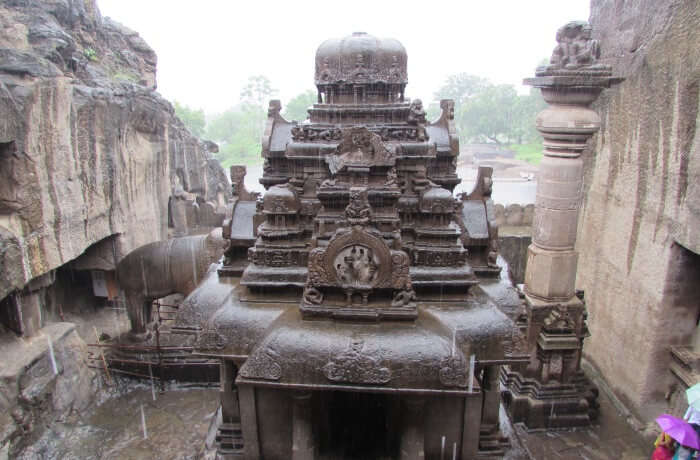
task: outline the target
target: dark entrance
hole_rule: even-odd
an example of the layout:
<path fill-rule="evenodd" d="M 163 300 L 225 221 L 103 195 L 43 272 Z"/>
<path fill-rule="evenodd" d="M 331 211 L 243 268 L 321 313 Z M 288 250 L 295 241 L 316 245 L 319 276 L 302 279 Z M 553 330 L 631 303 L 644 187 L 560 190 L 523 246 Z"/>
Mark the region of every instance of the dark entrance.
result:
<path fill-rule="evenodd" d="M 398 436 L 400 432 L 398 412 L 399 400 L 391 395 L 334 391 L 317 393 L 314 406 L 314 425 L 319 441 L 319 460 L 389 459 L 398 458 L 399 449 Z"/>

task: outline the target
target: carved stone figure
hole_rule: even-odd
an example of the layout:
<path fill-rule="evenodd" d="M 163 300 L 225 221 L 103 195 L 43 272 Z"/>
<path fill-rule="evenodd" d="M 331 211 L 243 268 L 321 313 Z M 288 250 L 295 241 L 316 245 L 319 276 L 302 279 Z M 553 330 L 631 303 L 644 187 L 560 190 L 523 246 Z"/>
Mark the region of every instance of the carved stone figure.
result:
<path fill-rule="evenodd" d="M 417 140 L 422 141 L 426 141 L 425 123 L 426 125 L 426 113 L 423 108 L 422 101 L 418 99 L 413 100 L 409 109 L 408 123 L 416 126 L 417 130 Z"/>
<path fill-rule="evenodd" d="M 196 216 L 191 212 L 191 208 L 196 207 L 196 196 L 186 191 L 183 186 L 179 175 L 176 175 L 174 184 L 172 189 L 170 206 L 173 225 L 175 232 L 175 236 L 179 237 L 187 235 L 189 227 L 196 225 Z"/>
<path fill-rule="evenodd" d="M 391 306 L 398 307 L 407 305 L 411 302 L 416 300 L 415 292 L 411 289 L 412 290 L 405 290 L 397 291 L 392 300 Z"/>
<path fill-rule="evenodd" d="M 389 171 L 387 175 L 387 180 L 384 185 L 387 186 L 393 186 L 398 185 L 398 177 L 395 166 L 394 168 L 393 166 Z"/>
<path fill-rule="evenodd" d="M 174 293 L 188 294 L 193 291 L 202 280 L 209 266 L 221 258 L 228 245 L 228 241 L 223 239 L 219 228 L 206 235 L 188 236 L 149 244 L 136 249 L 120 261 L 117 267 L 117 277 L 120 288 L 125 292 L 126 304 L 131 324 L 131 333 L 136 338 L 144 338 L 148 332 L 147 325 L 150 321 L 152 301 Z"/>
<path fill-rule="evenodd" d="M 368 203 L 365 190 L 356 189 L 350 191 L 350 202 L 345 210 L 345 215 L 351 225 L 362 225 L 368 223 L 371 216 L 371 209 Z"/>
<path fill-rule="evenodd" d="M 584 21 L 572 21 L 558 29 L 556 35 L 557 45 L 553 51 L 549 65 L 537 69 L 537 75 L 543 75 L 547 73 L 564 75 L 573 71 L 587 71 L 602 74 L 610 75 L 611 68 L 599 63 L 600 53 L 599 42 L 592 38 L 590 25 Z"/>

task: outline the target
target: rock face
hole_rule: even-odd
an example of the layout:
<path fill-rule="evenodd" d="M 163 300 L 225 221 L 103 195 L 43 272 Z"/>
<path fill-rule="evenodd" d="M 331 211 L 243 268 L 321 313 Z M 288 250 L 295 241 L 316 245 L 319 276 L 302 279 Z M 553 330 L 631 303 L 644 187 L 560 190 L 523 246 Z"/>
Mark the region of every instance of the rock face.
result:
<path fill-rule="evenodd" d="M 45 427 L 56 421 L 65 421 L 67 417 L 82 413 L 94 402 L 97 386 L 94 372 L 88 368 L 86 360 L 87 348 L 85 343 L 78 335 L 72 323 L 54 323 L 43 329 L 44 335 L 35 337 L 29 341 L 5 336 L 0 343 L 3 348 L 3 361 L 0 365 L 0 446 L 7 448 L 12 456 L 39 436 Z M 49 340 L 52 345 L 53 355 L 49 348 Z"/>
<path fill-rule="evenodd" d="M 697 130 L 700 80 L 700 9 L 694 0 L 643 0 L 632 2 L 592 0 L 590 21 L 601 48 L 603 61 L 613 66 L 627 80 L 603 94 L 597 104 L 603 124 L 594 141 L 595 157 L 588 156 L 585 182 L 587 189 L 579 226 L 578 249 L 580 253 L 577 287 L 585 289 L 591 336 L 586 342 L 585 354 L 617 395 L 637 416 L 649 421 L 663 408 L 671 377 L 669 348 L 674 345 L 690 345 L 697 323 L 699 308 L 695 278 L 700 250 L 700 138 Z"/>
<path fill-rule="evenodd" d="M 107 18 L 102 18 L 94 0 L 11 0 L 0 4 L 0 299 L 35 278 L 89 251 L 81 260 L 81 269 L 114 269 L 115 263 L 136 246 L 167 238 L 168 204 L 172 189 L 178 184 L 203 201 L 215 201 L 218 192 L 231 197 L 226 175 L 211 154 L 217 147 L 193 137 L 173 112 L 172 106 L 155 92 L 156 55 L 138 34 Z"/>

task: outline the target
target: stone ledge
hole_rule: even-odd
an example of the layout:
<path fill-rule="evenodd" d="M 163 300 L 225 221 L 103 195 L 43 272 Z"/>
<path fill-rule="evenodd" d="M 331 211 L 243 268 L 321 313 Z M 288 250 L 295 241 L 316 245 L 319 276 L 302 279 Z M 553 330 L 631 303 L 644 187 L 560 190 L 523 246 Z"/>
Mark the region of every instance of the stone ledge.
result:
<path fill-rule="evenodd" d="M 24 369 L 28 368 L 42 358 L 44 354 L 48 352 L 48 344 L 47 337 L 54 343 L 59 342 L 76 329 L 75 323 L 61 322 L 53 323 L 41 329 L 37 335 L 29 339 L 14 338 L 0 343 L 0 347 L 5 358 L 0 363 L 0 379 L 6 379 L 15 377 Z"/>

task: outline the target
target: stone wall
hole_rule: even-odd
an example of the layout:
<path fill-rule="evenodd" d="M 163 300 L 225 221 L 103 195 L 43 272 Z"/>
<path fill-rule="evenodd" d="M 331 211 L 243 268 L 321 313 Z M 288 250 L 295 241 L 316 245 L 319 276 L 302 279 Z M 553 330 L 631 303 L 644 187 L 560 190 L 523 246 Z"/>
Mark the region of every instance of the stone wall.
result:
<path fill-rule="evenodd" d="M 591 337 L 586 340 L 584 354 L 605 379 L 616 395 L 642 420 L 651 421 L 666 405 L 665 396 L 670 393 L 669 350 L 670 345 L 689 344 L 696 327 L 700 304 L 696 298 L 676 294 L 688 290 L 687 284 L 698 282 L 682 276 L 695 271 L 679 267 L 678 245 L 696 254 L 700 252 L 700 137 L 697 133 L 700 78 L 700 9 L 696 0 L 592 0 L 590 20 L 595 37 L 600 41 L 604 62 L 612 65 L 617 74 L 626 78 L 624 82 L 603 93 L 596 104 L 603 123 L 591 146 L 596 153 L 586 155 L 585 197 L 580 219 L 577 248 L 580 252 L 578 267 L 577 287 L 585 291 Z"/>
<path fill-rule="evenodd" d="M 216 201 L 217 190 L 230 197 L 227 175 L 210 153 L 217 147 L 194 138 L 174 114 L 172 106 L 155 91 L 156 55 L 138 34 L 100 15 L 95 0 L 14 0 L 0 4 L 0 299 L 25 286 L 28 281 L 79 257 L 90 248 L 80 268 L 113 269 L 115 262 L 137 246 L 167 237 L 169 196 L 177 183 L 203 201 Z"/>

